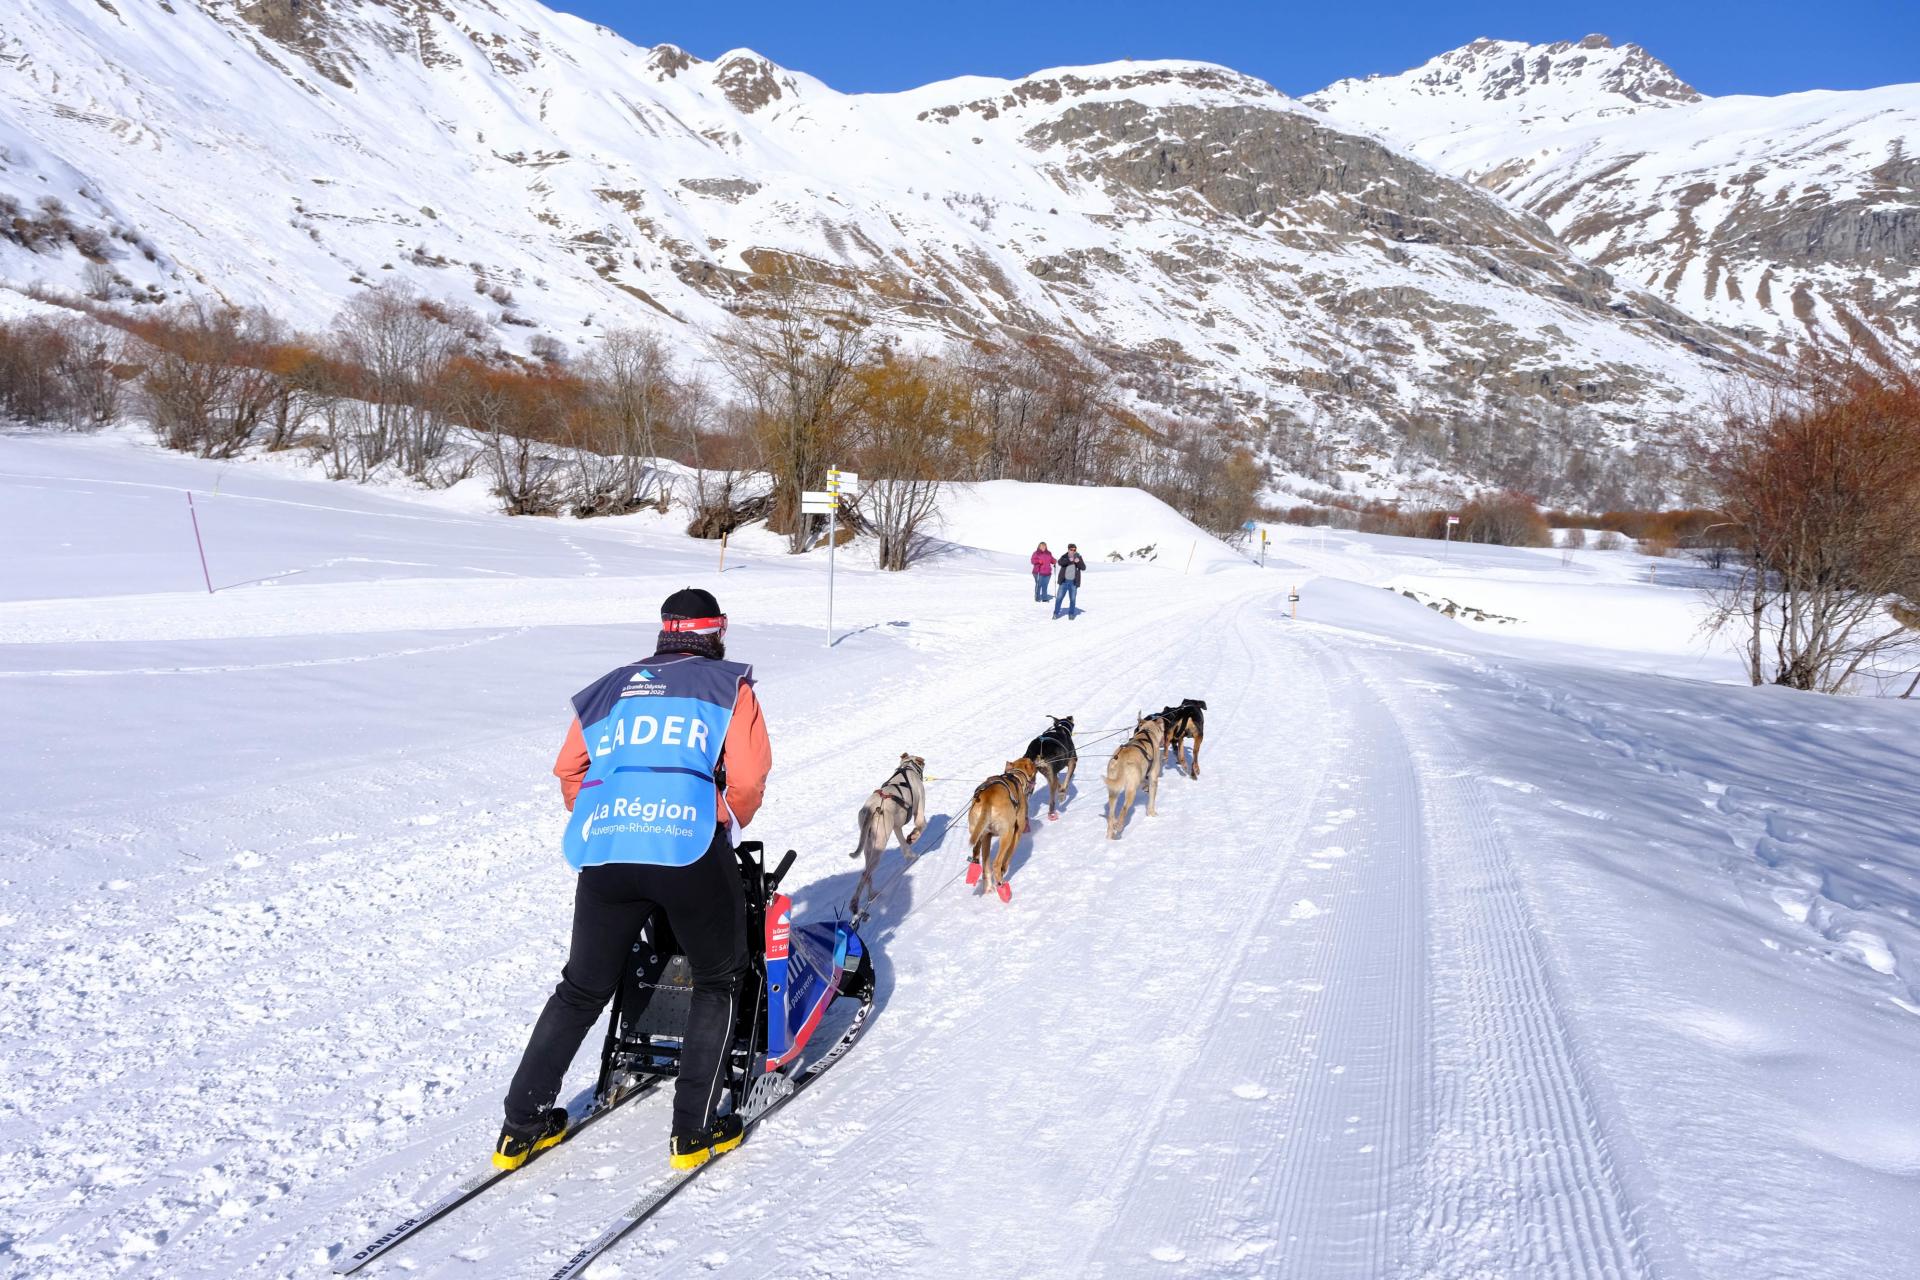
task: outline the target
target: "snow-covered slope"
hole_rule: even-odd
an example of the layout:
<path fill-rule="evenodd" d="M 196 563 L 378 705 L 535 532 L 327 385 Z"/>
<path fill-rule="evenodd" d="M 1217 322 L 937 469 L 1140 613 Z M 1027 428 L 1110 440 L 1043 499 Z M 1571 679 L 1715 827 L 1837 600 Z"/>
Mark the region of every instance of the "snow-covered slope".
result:
<path fill-rule="evenodd" d="M 1537 220 L 1292 102 L 1264 83 L 1207 63 L 1135 62 L 1041 72 L 1015 81 L 968 77 L 897 94 L 846 95 L 743 49 L 708 63 L 667 45 L 649 50 L 529 0 L 340 0 L 326 5 L 200 0 L 110 7 L 91 0 L 17 0 L 0 30 L 0 189 L 23 209 L 11 239 L 0 218 L 0 278 L 161 298 L 192 290 L 262 304 L 316 326 L 362 286 L 398 282 L 482 309 L 511 348 L 539 329 L 573 343 L 615 325 L 655 324 L 688 344 L 722 323 L 755 281 L 798 268 L 817 276 L 821 306 L 854 300 L 907 339 L 1045 333 L 1077 342 L 1113 367 L 1139 396 L 1196 410 L 1225 404 L 1242 423 L 1317 424 L 1332 442 L 1369 435 L 1390 447 L 1408 420 L 1481 414 L 1489 404 L 1576 407 L 1591 442 L 1654 435 L 1703 396 L 1738 344 L 1578 260 Z M 51 195 L 100 263 L 90 263 L 37 206 Z"/>
<path fill-rule="evenodd" d="M 205 463 L 115 435 L 0 438 L 0 694 L 8 732 L 0 784 L 0 1272 L 17 1277 L 314 1277 L 392 1214 L 447 1189 L 485 1160 L 512 1065 L 562 963 L 573 884 L 556 844 L 561 811 L 549 769 L 574 689 L 650 644 L 657 601 L 689 581 L 711 586 L 731 615 L 730 653 L 754 664 L 776 747 L 766 806 L 747 833 L 796 850 L 797 919 L 828 918 L 851 895 L 854 810 L 905 749 L 929 760 L 929 832 L 911 869 L 890 852 L 868 937 L 880 955 L 878 1008 L 864 1041 L 810 1092 L 594 1267 L 596 1280 L 646 1276 L 1532 1277 L 1847 1280 L 1920 1274 L 1919 863 L 1912 705 L 1744 688 L 1734 658 L 1696 635 L 1685 566 L 1614 552 L 1532 552 L 1279 528 L 1269 569 L 1094 561 L 1073 623 L 1032 602 L 1023 556 L 961 549 L 900 575 L 876 572 L 862 544 L 839 556 L 838 646 L 821 643 L 825 563 L 736 539 L 727 559 L 639 516 L 580 523 L 473 513 L 456 493 L 399 497 L 287 473 L 288 462 Z M 663 1170 L 665 1107 L 658 1099 L 619 1115 L 367 1270 L 376 1277 L 541 1278 Z M 1077 716 L 1083 765 L 1058 823 L 1040 820 L 1015 857 L 1010 905 L 965 892 L 964 811 L 971 788 L 1019 749 L 1048 714 Z M 1200 778 L 1169 774 L 1117 843 L 1103 838 L 1101 765 L 1137 710 L 1187 696 L 1209 702 Z M 1179 519 L 1127 494 L 1043 519 L 1044 489 L 977 489 L 960 525 L 1114 545 Z M 1402 586 L 1513 612 L 1518 625 L 1463 627 L 1383 588 Z M 217 594 L 204 592 L 183 490 L 193 492 Z"/>
<path fill-rule="evenodd" d="M 1494 190 L 1548 221 L 1568 244 L 1591 261 L 1693 315 L 1782 349 L 1809 338 L 1907 354 L 1920 351 L 1920 156 L 1920 83 L 1861 91 L 1711 98 L 1701 95 L 1643 49 L 1592 36 L 1576 44 L 1530 45 L 1509 41 L 1479 40 L 1399 75 L 1341 81 L 1304 100 L 1336 123 L 1377 132 L 1450 173 Z"/>

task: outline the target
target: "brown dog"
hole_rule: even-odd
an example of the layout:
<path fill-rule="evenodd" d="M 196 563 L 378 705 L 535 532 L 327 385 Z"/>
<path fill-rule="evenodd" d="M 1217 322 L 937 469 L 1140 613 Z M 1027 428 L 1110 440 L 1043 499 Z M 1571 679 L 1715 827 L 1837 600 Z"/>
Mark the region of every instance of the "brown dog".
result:
<path fill-rule="evenodd" d="M 1028 827 L 1028 809 L 1036 775 L 1034 761 L 1024 758 L 1006 763 L 1006 771 L 984 782 L 975 790 L 969 807 L 970 865 L 967 872 L 968 885 L 979 883 L 984 871 L 986 880 L 983 891 L 994 891 L 1003 902 L 1010 901 L 1011 889 L 1005 882 L 1015 848 Z M 999 841 L 993 857 L 989 858 L 990 843 Z"/>
<path fill-rule="evenodd" d="M 1108 839 L 1117 839 L 1140 789 L 1145 786 L 1148 798 L 1147 816 L 1156 815 L 1157 785 L 1166 745 L 1166 725 L 1158 715 L 1138 718 L 1133 736 L 1113 753 L 1105 774 L 1105 780 L 1109 795 L 1107 810 Z"/>
<path fill-rule="evenodd" d="M 850 913 L 860 915 L 862 894 L 871 895 L 873 876 L 891 836 L 900 842 L 903 855 L 909 862 L 915 857 L 914 845 L 926 829 L 926 803 L 924 783 L 924 758 L 902 752 L 899 766 L 881 787 L 872 792 L 860 809 L 857 820 L 858 844 L 850 857 L 865 857 L 865 867 L 850 904 Z M 914 823 L 913 831 L 906 830 L 909 819 Z"/>

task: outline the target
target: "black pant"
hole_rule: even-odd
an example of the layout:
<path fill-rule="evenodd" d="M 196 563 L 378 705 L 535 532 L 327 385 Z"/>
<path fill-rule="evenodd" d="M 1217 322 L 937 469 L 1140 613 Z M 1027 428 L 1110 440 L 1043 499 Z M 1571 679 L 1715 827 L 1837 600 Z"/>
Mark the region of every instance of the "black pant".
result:
<path fill-rule="evenodd" d="M 564 1074 L 584 1038 L 619 985 L 638 935 L 656 908 L 663 912 L 690 966 L 694 985 L 673 1106 L 673 1132 L 679 1136 L 698 1133 L 711 1123 L 724 1079 L 724 1062 L 749 961 L 746 909 L 736 860 L 722 827 L 704 855 L 686 868 L 638 864 L 608 864 L 585 868 L 578 876 L 569 956 L 561 979 L 537 1021 L 504 1103 L 507 1122 L 529 1127 L 555 1102 Z"/>

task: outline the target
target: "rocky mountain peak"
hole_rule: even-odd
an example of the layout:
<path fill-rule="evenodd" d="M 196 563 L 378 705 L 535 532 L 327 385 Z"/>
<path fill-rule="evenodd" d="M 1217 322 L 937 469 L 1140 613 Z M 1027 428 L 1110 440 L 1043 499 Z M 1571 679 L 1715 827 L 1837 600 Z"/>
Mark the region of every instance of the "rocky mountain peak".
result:
<path fill-rule="evenodd" d="M 1562 113 L 1583 108 L 1662 107 L 1704 101 L 1703 95 L 1641 46 L 1630 43 L 1617 45 L 1604 34 L 1591 34 L 1580 40 L 1540 44 L 1482 38 L 1438 56 L 1423 65 L 1396 76 L 1369 76 L 1362 80 L 1342 80 L 1305 100 L 1322 108 L 1384 89 L 1430 99 L 1451 99 L 1466 103 L 1499 103 Z"/>
<path fill-rule="evenodd" d="M 690 67 L 703 64 L 703 60 L 670 43 L 664 43 L 653 47 L 648 57 L 647 65 L 661 81 L 671 79 Z"/>
<path fill-rule="evenodd" d="M 734 108 L 744 114 L 752 114 L 789 93 L 798 93 L 797 81 L 768 60 L 749 50 L 736 50 L 722 56 L 715 65 L 713 81 Z"/>

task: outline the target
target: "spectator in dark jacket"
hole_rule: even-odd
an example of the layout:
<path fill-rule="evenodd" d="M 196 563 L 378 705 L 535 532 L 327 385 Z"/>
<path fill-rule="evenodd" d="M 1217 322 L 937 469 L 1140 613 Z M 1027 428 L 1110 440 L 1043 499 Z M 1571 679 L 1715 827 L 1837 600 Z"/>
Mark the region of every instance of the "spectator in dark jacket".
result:
<path fill-rule="evenodd" d="M 1077 545 L 1069 542 L 1067 551 L 1058 561 L 1058 589 L 1053 617 L 1058 618 L 1064 609 L 1070 619 L 1077 618 L 1077 591 L 1086 567 L 1084 559 L 1077 550 Z"/>
<path fill-rule="evenodd" d="M 1055 559 L 1049 550 L 1046 543 L 1042 540 L 1030 558 L 1031 570 L 1034 578 L 1035 598 L 1036 602 L 1047 602 L 1050 598 L 1047 589 L 1055 564 Z"/>

